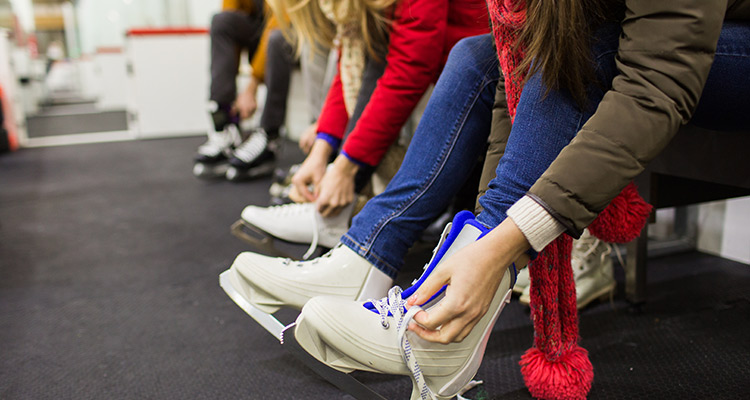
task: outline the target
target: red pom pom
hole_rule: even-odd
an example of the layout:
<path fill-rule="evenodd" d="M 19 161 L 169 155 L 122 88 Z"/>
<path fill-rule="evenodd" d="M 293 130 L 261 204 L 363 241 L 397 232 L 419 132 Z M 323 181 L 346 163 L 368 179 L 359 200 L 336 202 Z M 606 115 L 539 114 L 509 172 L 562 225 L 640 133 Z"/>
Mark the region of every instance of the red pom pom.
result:
<path fill-rule="evenodd" d="M 635 185 L 631 183 L 617 196 L 611 202 L 599 215 L 588 228 L 591 234 L 603 241 L 611 243 L 627 243 L 637 238 L 645 225 L 653 207 L 644 200 L 639 194 Z"/>
<path fill-rule="evenodd" d="M 552 361 L 548 360 L 544 353 L 534 347 L 528 350 L 522 357 L 520 362 L 522 366 L 521 370 L 526 386 L 533 397 L 546 400 L 572 400 L 585 399 L 590 390 L 594 375 L 592 365 L 588 357 L 588 351 L 576 345 L 571 350 Z"/>

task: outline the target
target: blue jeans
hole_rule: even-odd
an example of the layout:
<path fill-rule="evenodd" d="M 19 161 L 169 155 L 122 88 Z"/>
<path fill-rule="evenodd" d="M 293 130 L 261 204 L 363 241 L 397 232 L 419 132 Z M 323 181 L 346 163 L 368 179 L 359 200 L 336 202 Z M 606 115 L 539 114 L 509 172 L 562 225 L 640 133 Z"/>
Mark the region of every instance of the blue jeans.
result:
<path fill-rule="evenodd" d="M 473 164 L 483 149 L 489 133 L 495 88 L 498 78 L 498 65 L 491 34 L 461 40 L 454 48 L 429 102 L 400 170 L 382 194 L 372 199 L 355 218 L 342 242 L 391 277 L 395 277 L 402 264 L 405 254 L 426 227 L 445 207 L 467 177 Z M 477 216 L 478 221 L 492 229 L 505 219 L 507 209 L 523 196 L 576 134 L 592 114 L 608 88 L 592 85 L 588 92 L 588 107 L 582 110 L 565 90 L 548 91 L 538 74 L 529 78 L 523 90 L 505 153 L 497 167 L 497 175 L 480 201 L 485 210 Z M 714 128 L 750 127 L 750 113 L 746 113 L 750 87 L 750 29 L 747 24 L 725 23 L 710 75 L 694 117 L 695 123 Z M 593 44 L 597 76 L 601 82 L 610 83 L 617 73 L 614 59 L 617 52 L 620 27 L 612 24 L 597 32 L 597 42 Z"/>

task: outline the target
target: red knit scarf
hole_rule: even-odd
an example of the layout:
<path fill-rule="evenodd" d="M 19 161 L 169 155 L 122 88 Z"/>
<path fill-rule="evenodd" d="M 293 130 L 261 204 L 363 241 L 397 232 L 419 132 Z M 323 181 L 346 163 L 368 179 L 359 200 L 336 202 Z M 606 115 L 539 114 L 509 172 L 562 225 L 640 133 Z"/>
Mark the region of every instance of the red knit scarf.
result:
<path fill-rule="evenodd" d="M 578 345 L 578 319 L 575 287 L 570 258 L 572 240 L 570 236 L 563 234 L 546 247 L 529 266 L 531 283 L 530 294 L 531 315 L 534 327 L 534 346 L 523 355 L 520 362 L 525 382 L 532 396 L 543 399 L 582 399 L 586 397 L 593 381 L 593 367 L 588 357 L 587 351 Z M 517 69 L 524 57 L 524 48 L 516 44 L 526 18 L 525 0 L 487 0 L 499 61 L 505 80 L 505 88 L 509 114 L 513 122 L 526 73 Z M 630 184 L 597 219 L 589 228 L 592 234 L 607 242 L 627 242 L 637 237 L 644 225 L 651 208 L 638 194 L 634 185 Z"/>

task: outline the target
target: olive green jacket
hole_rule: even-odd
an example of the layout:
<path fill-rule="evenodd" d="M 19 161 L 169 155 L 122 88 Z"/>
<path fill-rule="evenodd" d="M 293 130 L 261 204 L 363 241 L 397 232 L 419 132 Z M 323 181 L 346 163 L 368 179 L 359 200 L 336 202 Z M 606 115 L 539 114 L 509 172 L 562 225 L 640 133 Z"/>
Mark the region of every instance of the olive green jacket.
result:
<path fill-rule="evenodd" d="M 616 61 L 619 73 L 593 115 L 526 194 L 554 217 L 571 236 L 577 237 L 627 184 L 643 171 L 648 162 L 661 152 L 682 125 L 689 121 L 697 105 L 711 66 L 722 24 L 725 19 L 750 21 L 750 0 L 625 0 L 626 8 Z M 505 148 L 511 125 L 505 100 L 503 79 L 498 83 L 489 148 L 482 180 L 483 189 L 494 176 L 494 169 Z"/>

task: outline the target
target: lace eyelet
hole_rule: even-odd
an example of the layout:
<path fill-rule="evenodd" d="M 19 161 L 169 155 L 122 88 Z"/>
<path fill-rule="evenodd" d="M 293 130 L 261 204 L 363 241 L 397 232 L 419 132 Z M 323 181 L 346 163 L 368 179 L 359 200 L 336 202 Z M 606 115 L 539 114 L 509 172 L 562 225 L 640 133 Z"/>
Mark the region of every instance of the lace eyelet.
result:
<path fill-rule="evenodd" d="M 381 326 L 385 329 L 389 329 L 390 325 L 390 323 L 386 320 L 382 322 L 381 321 Z"/>

